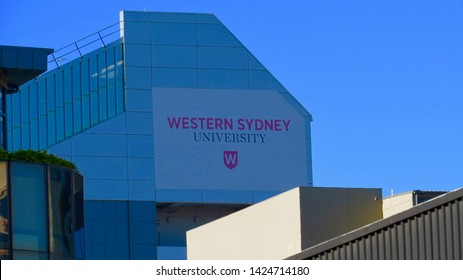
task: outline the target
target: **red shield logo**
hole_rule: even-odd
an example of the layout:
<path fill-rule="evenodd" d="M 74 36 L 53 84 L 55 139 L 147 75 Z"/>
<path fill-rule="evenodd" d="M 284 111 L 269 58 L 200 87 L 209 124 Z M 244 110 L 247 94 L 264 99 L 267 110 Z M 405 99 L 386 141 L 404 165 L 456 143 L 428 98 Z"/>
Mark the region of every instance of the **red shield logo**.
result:
<path fill-rule="evenodd" d="M 232 169 L 236 167 L 238 163 L 238 152 L 236 151 L 224 151 L 223 154 L 224 165 L 230 169 Z"/>

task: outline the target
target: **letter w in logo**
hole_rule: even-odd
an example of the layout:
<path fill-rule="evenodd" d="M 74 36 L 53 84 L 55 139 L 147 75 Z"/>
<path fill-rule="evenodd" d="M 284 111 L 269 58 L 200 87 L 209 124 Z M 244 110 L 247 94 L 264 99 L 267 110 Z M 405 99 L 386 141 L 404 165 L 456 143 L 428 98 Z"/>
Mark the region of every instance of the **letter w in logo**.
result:
<path fill-rule="evenodd" d="M 223 153 L 224 165 L 230 169 L 232 169 L 236 167 L 238 163 L 238 152 L 236 151 L 224 151 Z"/>

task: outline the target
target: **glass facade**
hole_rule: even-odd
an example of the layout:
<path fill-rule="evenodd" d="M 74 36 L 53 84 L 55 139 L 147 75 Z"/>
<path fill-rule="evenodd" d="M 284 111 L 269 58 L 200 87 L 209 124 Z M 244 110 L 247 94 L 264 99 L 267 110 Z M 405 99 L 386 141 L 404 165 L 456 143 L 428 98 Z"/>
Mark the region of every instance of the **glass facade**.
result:
<path fill-rule="evenodd" d="M 83 236 L 80 231 L 83 227 L 83 216 L 82 207 L 76 207 L 82 200 L 82 188 L 76 180 L 82 176 L 70 169 L 50 165 L 11 161 L 0 161 L 0 185 L 2 189 L 2 194 L 0 207 L 1 215 L 1 259 L 68 259 L 85 258 L 81 244 Z"/>
<path fill-rule="evenodd" d="M 236 211 L 233 205 L 247 205 L 264 200 L 289 188 L 291 184 L 273 190 L 264 184 L 257 184 L 252 188 L 244 187 L 238 183 L 229 189 L 224 189 L 221 185 L 194 187 L 187 184 L 177 187 L 160 188 L 156 172 L 156 149 L 154 115 L 158 108 L 154 96 L 157 90 L 166 88 L 191 92 L 195 90 L 213 90 L 248 91 L 252 94 L 258 91 L 272 91 L 300 115 L 306 127 L 302 136 L 306 149 L 302 152 L 308 163 L 298 167 L 306 175 L 299 185 L 312 185 L 310 138 L 310 115 L 235 36 L 214 15 L 202 14 L 140 12 L 125 12 L 121 13 L 121 38 L 116 41 L 50 71 L 22 86 L 19 93 L 8 96 L 8 150 L 24 149 L 45 150 L 74 162 L 85 177 L 85 201 L 81 203 L 85 213 L 85 243 L 82 230 L 74 230 L 74 236 L 68 236 L 69 230 L 68 218 L 71 204 L 57 201 L 69 191 L 61 188 L 69 178 L 57 171 L 51 171 L 48 178 L 55 191 L 45 194 L 50 204 L 50 213 L 60 209 L 61 216 L 54 216 L 48 227 L 50 256 L 71 253 L 69 244 L 76 243 L 75 254 L 82 254 L 84 247 L 87 259 L 132 259 L 185 258 L 186 252 L 185 231 L 220 216 L 220 213 Z M 160 204 L 179 205 L 184 208 L 179 217 L 166 214 L 166 209 L 159 209 Z M 190 207 L 204 204 L 216 204 L 218 210 L 196 211 Z"/>
<path fill-rule="evenodd" d="M 122 259 L 156 259 L 156 254 L 157 238 L 155 234 L 156 230 L 156 210 L 154 202 L 144 201 L 99 201 L 85 200 L 85 229 L 88 237 L 86 241 L 86 259 L 104 259 L 109 260 Z"/>
<path fill-rule="evenodd" d="M 8 150 L 30 149 L 37 150 L 44 150 L 68 138 L 109 119 L 124 111 L 123 81 L 123 57 L 122 44 L 119 40 L 99 50 L 86 55 L 70 64 L 65 64 L 61 68 L 53 70 L 35 80 L 21 86 L 20 93 L 7 95 L 8 115 Z"/>

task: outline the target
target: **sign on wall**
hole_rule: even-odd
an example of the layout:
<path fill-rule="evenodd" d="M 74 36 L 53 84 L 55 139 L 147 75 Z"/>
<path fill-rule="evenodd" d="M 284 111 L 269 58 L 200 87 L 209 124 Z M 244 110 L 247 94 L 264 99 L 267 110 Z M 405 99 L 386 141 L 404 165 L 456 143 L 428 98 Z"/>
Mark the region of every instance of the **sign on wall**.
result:
<path fill-rule="evenodd" d="M 184 89 L 168 89 L 154 88 L 153 94 L 154 141 L 155 161 L 155 179 L 157 188 L 195 189 L 224 189 L 281 190 L 308 184 L 308 174 L 306 142 L 306 130 L 304 118 L 275 91 Z"/>

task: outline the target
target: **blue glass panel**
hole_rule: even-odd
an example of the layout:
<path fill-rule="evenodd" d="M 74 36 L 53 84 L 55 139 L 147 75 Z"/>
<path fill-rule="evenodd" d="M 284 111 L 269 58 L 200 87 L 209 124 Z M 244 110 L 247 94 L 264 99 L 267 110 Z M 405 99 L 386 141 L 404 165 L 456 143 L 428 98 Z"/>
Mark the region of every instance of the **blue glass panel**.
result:
<path fill-rule="evenodd" d="M 93 256 L 93 243 L 88 242 L 88 238 L 86 238 L 85 245 L 85 259 L 89 260 L 93 260 L 94 259 Z"/>
<path fill-rule="evenodd" d="M 132 89 L 134 90 L 127 90 L 127 111 L 152 111 L 152 91 L 150 90 L 138 90 Z"/>
<path fill-rule="evenodd" d="M 127 221 L 128 219 L 128 202 L 126 201 L 118 201 L 117 203 L 116 201 L 117 213 L 117 220 L 120 221 Z"/>
<path fill-rule="evenodd" d="M 132 243 L 130 244 L 155 244 L 155 234 L 156 236 L 155 222 L 147 222 L 135 221 L 131 221 L 131 239 Z"/>
<path fill-rule="evenodd" d="M 128 88 L 139 89 L 146 89 L 151 88 L 151 68 L 147 67 L 126 67 L 126 87 Z"/>
<path fill-rule="evenodd" d="M 104 201 L 92 201 L 92 206 L 91 210 L 92 220 L 95 221 L 103 221 L 104 219 Z"/>
<path fill-rule="evenodd" d="M 47 236 L 46 201 L 45 166 L 37 164 L 29 164 L 17 162 L 11 162 L 11 169 L 12 211 L 14 215 L 12 222 L 13 248 L 21 250 L 41 251 L 46 252 L 48 247 Z"/>
<path fill-rule="evenodd" d="M 105 245 L 103 244 L 91 244 L 92 250 L 92 259 L 95 260 L 104 260 L 106 259 L 105 252 Z"/>
<path fill-rule="evenodd" d="M 49 153 L 57 155 L 61 157 L 69 157 L 70 160 L 73 160 L 70 157 L 72 153 L 71 144 L 71 139 L 70 141 L 69 139 L 54 145 L 49 148 L 48 149 Z"/>
<path fill-rule="evenodd" d="M 129 182 L 129 196 L 131 200 L 156 201 L 156 193 L 154 181 L 148 181 L 132 180 L 130 181 Z"/>
<path fill-rule="evenodd" d="M 152 44 L 159 44 L 182 45 L 196 45 L 196 25 L 187 23 L 152 23 L 151 28 L 151 36 Z"/>
<path fill-rule="evenodd" d="M 155 221 L 156 214 L 155 204 L 154 202 L 144 201 L 131 201 L 129 202 L 130 212 L 129 210 L 130 214 L 131 221 Z"/>
<path fill-rule="evenodd" d="M 92 233 L 91 231 L 92 238 L 92 242 L 96 244 L 97 243 L 104 243 L 105 234 L 104 229 L 104 222 L 100 221 L 93 220 L 92 223 Z"/>
<path fill-rule="evenodd" d="M 99 179 L 86 179 L 86 184 L 85 186 L 86 190 L 84 194 L 84 199 L 107 200 L 124 200 L 128 199 L 128 183 L 126 179 L 111 180 Z M 98 175 L 96 176 L 111 177 L 107 175 Z"/>
<path fill-rule="evenodd" d="M 199 88 L 208 88 L 231 89 L 248 89 L 248 70 L 233 70 L 211 69 L 199 69 Z"/>
<path fill-rule="evenodd" d="M 91 127 L 99 122 L 99 83 L 98 56 L 94 57 L 89 58 L 90 65 L 90 105 Z"/>
<path fill-rule="evenodd" d="M 117 243 L 120 244 L 129 244 L 129 232 L 128 221 L 126 220 L 122 221 L 118 220 L 116 225 L 117 229 L 116 235 L 117 237 Z"/>
<path fill-rule="evenodd" d="M 125 110 L 124 85 L 124 72 L 123 61 L 122 46 L 121 44 L 115 46 L 116 71 L 116 112 L 119 113 L 124 111 Z"/>
<path fill-rule="evenodd" d="M 195 14 L 187 13 L 159 13 L 153 12 L 155 13 L 151 13 L 151 21 L 156 22 L 176 22 L 195 23 L 196 19 Z"/>
<path fill-rule="evenodd" d="M 156 245 L 140 244 L 133 244 L 131 247 L 131 259 L 136 260 L 152 260 L 156 259 Z"/>
<path fill-rule="evenodd" d="M 118 254 L 118 250 L 117 245 L 113 244 L 105 244 L 105 259 L 108 260 L 115 260 L 119 259 Z"/>
<path fill-rule="evenodd" d="M 262 90 L 271 88 L 269 84 L 268 75 L 267 71 L 258 71 L 250 70 L 249 73 L 249 85 L 250 89 L 258 89 Z"/>
<path fill-rule="evenodd" d="M 124 24 L 124 39 L 126 44 L 134 43 L 145 44 L 150 44 L 150 23 L 148 22 L 137 22 L 125 21 Z"/>
<path fill-rule="evenodd" d="M 107 99 L 108 95 L 107 90 L 107 71 L 106 50 L 98 54 L 98 64 L 99 78 L 98 85 L 99 85 L 98 89 L 99 101 L 98 100 L 99 108 L 99 121 L 103 121 L 107 119 L 108 117 L 108 104 Z"/>
<path fill-rule="evenodd" d="M 78 156 L 83 156 L 87 155 L 92 156 L 127 156 L 127 148 L 126 146 L 127 140 L 125 135 L 115 134 L 91 134 L 83 133 L 75 136 L 75 141 L 72 141 L 72 151 L 73 155 Z"/>
<path fill-rule="evenodd" d="M 49 166 L 49 208 L 50 234 L 50 253 L 54 254 L 57 258 L 66 258 L 70 259 L 74 258 L 75 252 L 73 221 L 70 217 L 73 217 L 72 192 L 71 178 L 72 174 L 70 170 L 53 166 Z"/>
<path fill-rule="evenodd" d="M 13 94 L 11 100 L 12 98 L 12 107 L 9 107 L 12 113 L 12 119 L 11 126 L 13 134 L 13 145 L 14 149 L 20 149 L 21 147 L 21 112 L 20 99 L 20 95 L 18 94 Z"/>
<path fill-rule="evenodd" d="M 198 45 L 201 46 L 241 46 L 241 44 L 223 25 L 215 24 L 197 24 L 198 32 Z"/>
<path fill-rule="evenodd" d="M 239 69 L 248 69 L 248 60 L 247 53 L 246 49 L 242 48 L 230 47 L 198 47 L 198 66 L 201 68 L 216 68 Z"/>
<path fill-rule="evenodd" d="M 156 191 L 156 200 L 159 202 L 171 202 L 175 201 L 178 202 L 191 202 L 195 203 L 202 202 L 202 194 L 201 190 L 176 189 L 161 189 L 157 188 Z"/>
<path fill-rule="evenodd" d="M 56 141 L 61 141 L 64 139 L 65 131 L 65 122 L 64 107 L 65 91 L 64 93 L 65 88 L 63 82 L 64 75 L 63 72 L 70 72 L 69 67 L 64 70 L 58 71 L 55 75 L 55 86 L 56 86 L 55 90 L 56 112 Z"/>
<path fill-rule="evenodd" d="M 64 135 L 66 138 L 72 136 L 74 130 L 73 125 L 74 127 L 73 112 L 73 71 L 75 71 L 75 65 L 65 70 L 64 73 Z"/>
<path fill-rule="evenodd" d="M 81 88 L 82 80 L 81 71 L 82 63 L 79 62 L 72 66 L 72 86 L 73 90 L 72 91 L 73 113 L 73 133 L 76 133 L 82 131 L 82 92 Z"/>
<path fill-rule="evenodd" d="M 89 128 L 90 126 L 90 111 L 91 113 L 90 106 L 90 68 L 89 59 L 86 59 L 82 60 L 81 72 L 81 76 L 82 104 L 82 123 L 83 129 Z"/>
<path fill-rule="evenodd" d="M 19 92 L 20 101 L 20 105 L 21 109 L 20 113 L 21 121 L 21 148 L 24 149 L 30 149 L 30 115 L 29 106 L 30 102 L 29 97 L 31 93 L 30 94 L 30 89 L 31 88 L 27 87 L 20 94 Z"/>
<path fill-rule="evenodd" d="M 196 46 L 182 46 L 160 45 L 151 46 L 153 50 L 152 63 L 153 67 L 184 67 L 193 68 L 197 67 L 198 63 L 197 50 Z"/>
<path fill-rule="evenodd" d="M 118 258 L 121 260 L 128 260 L 129 258 L 129 245 L 125 244 L 118 244 L 117 246 L 118 254 Z"/>
<path fill-rule="evenodd" d="M 86 179 L 105 179 L 112 178 L 113 180 L 120 179 L 127 179 L 127 159 L 124 157 L 118 157 L 84 156 L 75 156 L 74 160 L 78 167 L 79 165 Z"/>
<path fill-rule="evenodd" d="M 55 78 L 57 78 L 53 75 L 54 76 L 49 76 L 46 80 L 46 89 L 47 111 L 47 130 L 48 144 L 50 145 L 56 143 L 56 101 L 55 92 Z"/>
<path fill-rule="evenodd" d="M 146 21 L 150 21 L 151 15 L 150 17 L 150 13 L 143 12 L 139 11 L 123 11 L 123 20 L 126 21 L 141 21 L 145 22 Z"/>
<path fill-rule="evenodd" d="M 117 242 L 117 222 L 115 221 L 106 221 L 104 222 L 105 234 L 105 243 L 116 244 Z"/>
<path fill-rule="evenodd" d="M 153 78 L 153 85 L 156 87 L 162 87 L 185 88 L 198 88 L 198 69 L 182 68 L 152 68 Z"/>
<path fill-rule="evenodd" d="M 116 114 L 116 75 L 115 52 L 115 48 L 113 47 L 108 47 L 107 50 L 107 67 L 106 74 L 108 89 L 108 118 L 114 117 Z"/>
<path fill-rule="evenodd" d="M 126 44 L 125 47 L 125 62 L 126 66 L 135 66 L 150 67 L 151 65 L 151 47 L 150 45 L 142 44 Z"/>
<path fill-rule="evenodd" d="M 117 202 L 115 201 L 104 201 L 104 220 L 107 221 L 116 221 L 117 219 Z"/>
<path fill-rule="evenodd" d="M 146 134 L 151 135 L 153 132 L 153 122 L 152 113 L 150 112 L 128 112 L 127 115 L 127 125 L 128 123 L 127 132 L 129 134 Z"/>
<path fill-rule="evenodd" d="M 39 143 L 40 149 L 45 149 L 48 147 L 47 130 L 47 113 L 46 92 L 46 80 L 40 80 L 38 83 L 38 92 L 43 93 L 37 98 L 39 98 L 38 102 L 39 120 L 38 124 L 39 126 Z"/>
<path fill-rule="evenodd" d="M 86 256 L 85 249 L 85 233 L 84 229 L 81 229 L 75 232 L 75 259 L 79 259 L 80 260 L 85 259 L 85 254 Z"/>
<path fill-rule="evenodd" d="M 128 179 L 131 180 L 154 180 L 154 158 L 141 158 L 129 157 L 128 160 Z"/>
<path fill-rule="evenodd" d="M 153 157 L 154 155 L 154 149 L 153 136 L 149 135 L 127 135 L 127 143 L 128 155 L 131 157 Z"/>

